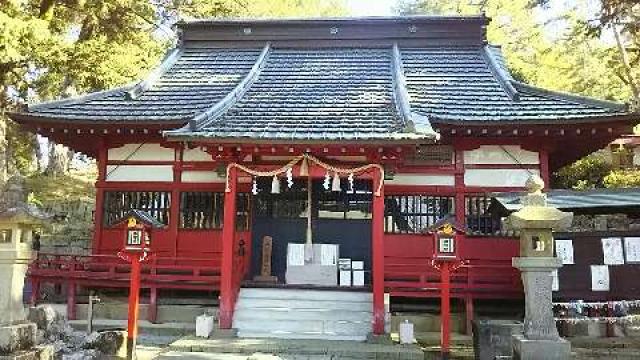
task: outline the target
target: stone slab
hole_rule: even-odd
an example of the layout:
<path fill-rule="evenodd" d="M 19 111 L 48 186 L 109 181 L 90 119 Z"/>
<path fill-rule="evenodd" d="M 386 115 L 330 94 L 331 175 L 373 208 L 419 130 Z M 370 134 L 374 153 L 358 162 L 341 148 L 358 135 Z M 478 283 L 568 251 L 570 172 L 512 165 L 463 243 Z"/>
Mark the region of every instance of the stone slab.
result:
<path fill-rule="evenodd" d="M 33 347 L 37 329 L 36 324 L 32 323 L 26 323 L 0 326 L 0 354 L 11 354 L 20 351 L 28 350 Z"/>
<path fill-rule="evenodd" d="M 379 359 L 402 360 L 424 360 L 424 353 L 418 345 L 405 345 L 369 344 L 364 342 L 325 340 L 257 339 L 219 339 L 215 338 L 203 339 L 192 337 L 185 337 L 171 344 L 168 350 L 182 353 L 197 352 L 217 354 L 219 353 L 251 355 L 257 353 L 264 353 L 277 355 L 284 354 L 296 354 L 296 356 L 304 356 L 312 358 L 316 356 L 324 356 L 328 359 Z"/>
<path fill-rule="evenodd" d="M 52 345 L 45 345 L 43 346 L 38 346 L 30 350 L 17 352 L 17 353 L 9 355 L 0 355 L 0 360 L 55 360 L 55 354 L 54 349 Z"/>
<path fill-rule="evenodd" d="M 571 359 L 571 344 L 567 341 L 563 339 L 555 340 L 530 340 L 521 335 L 514 335 L 512 339 L 513 341 L 513 356 L 514 360 L 567 360 Z"/>

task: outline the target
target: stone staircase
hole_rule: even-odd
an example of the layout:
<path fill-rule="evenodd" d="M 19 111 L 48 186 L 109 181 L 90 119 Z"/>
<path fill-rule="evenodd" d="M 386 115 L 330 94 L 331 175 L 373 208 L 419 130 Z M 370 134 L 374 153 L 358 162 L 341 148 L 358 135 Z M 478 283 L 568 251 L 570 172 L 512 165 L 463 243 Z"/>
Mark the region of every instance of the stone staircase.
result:
<path fill-rule="evenodd" d="M 341 340 L 364 341 L 372 330 L 372 293 L 363 292 L 309 290 L 242 288 L 236 305 L 233 322 L 233 328 L 237 330 L 238 337 L 245 338 L 311 339 L 322 340 Z"/>

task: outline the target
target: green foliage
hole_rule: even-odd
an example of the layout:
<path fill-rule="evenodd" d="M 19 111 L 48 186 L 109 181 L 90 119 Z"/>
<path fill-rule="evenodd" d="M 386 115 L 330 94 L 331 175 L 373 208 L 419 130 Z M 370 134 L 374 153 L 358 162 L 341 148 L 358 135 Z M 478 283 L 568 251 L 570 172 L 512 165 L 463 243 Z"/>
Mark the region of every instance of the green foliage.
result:
<path fill-rule="evenodd" d="M 558 170 L 554 175 L 553 182 L 553 187 L 562 188 L 567 188 L 579 190 L 604 187 L 604 177 L 608 175 L 612 170 L 611 166 L 601 154 L 594 153 Z"/>
<path fill-rule="evenodd" d="M 618 170 L 612 172 L 605 177 L 603 182 L 605 187 L 610 188 L 619 188 L 636 187 L 640 187 L 640 170 Z"/>

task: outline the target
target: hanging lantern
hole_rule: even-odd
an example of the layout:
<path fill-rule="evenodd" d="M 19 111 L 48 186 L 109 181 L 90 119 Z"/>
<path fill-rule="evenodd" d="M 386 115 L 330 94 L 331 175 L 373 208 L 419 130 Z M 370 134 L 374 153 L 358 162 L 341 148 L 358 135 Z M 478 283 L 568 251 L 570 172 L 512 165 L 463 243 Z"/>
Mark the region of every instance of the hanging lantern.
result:
<path fill-rule="evenodd" d="M 341 187 L 340 178 L 337 172 L 333 174 L 335 175 L 334 176 L 332 186 L 332 191 L 336 192 L 340 192 L 342 190 Z"/>
<path fill-rule="evenodd" d="M 286 171 L 287 184 L 289 189 L 291 189 L 293 185 L 293 179 L 292 172 L 292 168 L 288 167 Z"/>
<path fill-rule="evenodd" d="M 327 172 L 324 179 L 323 186 L 325 190 L 329 190 L 331 183 L 331 178 L 329 173 L 327 170 Z"/>
<path fill-rule="evenodd" d="M 279 194 L 280 192 L 280 182 L 277 176 L 278 175 L 274 175 L 272 182 L 272 186 L 271 191 L 272 194 Z"/>
<path fill-rule="evenodd" d="M 350 173 L 348 177 L 349 187 L 350 191 L 352 194 L 355 193 L 354 182 L 354 174 L 352 173 Z"/>
<path fill-rule="evenodd" d="M 252 187 L 252 191 L 251 189 L 253 195 L 257 195 L 258 193 L 257 180 L 255 176 L 253 179 Z"/>
<path fill-rule="evenodd" d="M 301 165 L 300 166 L 300 171 L 299 175 L 302 177 L 306 177 L 309 176 L 309 169 L 308 164 L 307 157 L 305 156 L 302 161 Z"/>

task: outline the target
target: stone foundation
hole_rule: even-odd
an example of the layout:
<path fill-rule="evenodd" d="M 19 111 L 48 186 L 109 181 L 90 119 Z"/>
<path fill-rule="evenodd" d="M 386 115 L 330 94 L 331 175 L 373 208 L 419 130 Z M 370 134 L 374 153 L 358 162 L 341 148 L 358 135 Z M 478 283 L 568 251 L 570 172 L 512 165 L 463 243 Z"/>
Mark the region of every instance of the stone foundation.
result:
<path fill-rule="evenodd" d="M 38 346 L 30 350 L 26 351 L 21 351 L 14 354 L 8 355 L 0 355 L 0 360 L 51 360 L 55 359 L 55 354 L 54 349 L 52 345 L 48 345 L 44 346 Z"/>
<path fill-rule="evenodd" d="M 0 355 L 5 355 L 27 350 L 32 349 L 35 343 L 36 333 L 37 329 L 35 323 L 20 323 L 22 324 L 5 325 L 0 326 Z"/>
<path fill-rule="evenodd" d="M 522 335 L 515 335 L 512 337 L 513 343 L 513 359 L 518 360 L 565 360 L 571 358 L 571 344 L 566 340 L 559 338 L 556 340 L 533 340 L 527 339 Z"/>

